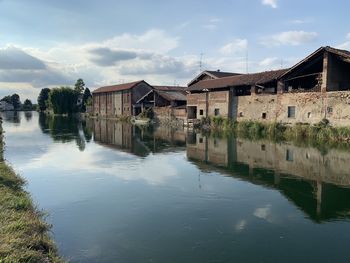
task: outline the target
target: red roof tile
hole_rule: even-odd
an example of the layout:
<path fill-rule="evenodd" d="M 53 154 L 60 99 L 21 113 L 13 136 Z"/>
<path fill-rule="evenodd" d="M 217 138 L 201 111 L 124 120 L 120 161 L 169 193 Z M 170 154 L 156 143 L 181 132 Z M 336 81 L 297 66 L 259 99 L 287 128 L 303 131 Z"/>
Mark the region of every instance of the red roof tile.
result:
<path fill-rule="evenodd" d="M 142 80 L 140 81 L 139 81 L 127 83 L 116 85 L 107 86 L 101 87 L 93 91 L 92 93 L 96 94 L 97 93 L 103 93 L 116 91 L 127 90 L 132 88 L 138 84 L 145 81 Z"/>

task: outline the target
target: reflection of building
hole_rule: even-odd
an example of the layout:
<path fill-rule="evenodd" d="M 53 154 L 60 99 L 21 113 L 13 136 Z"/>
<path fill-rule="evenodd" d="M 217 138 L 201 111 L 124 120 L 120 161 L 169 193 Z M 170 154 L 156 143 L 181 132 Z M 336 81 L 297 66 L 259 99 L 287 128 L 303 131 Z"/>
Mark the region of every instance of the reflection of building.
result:
<path fill-rule="evenodd" d="M 205 78 L 201 79 L 195 78 L 189 85 L 187 90 L 191 93 L 187 95 L 188 119 L 200 119 L 204 117 L 220 116 L 239 121 L 247 120 L 262 121 L 275 121 L 287 123 L 303 122 L 308 123 L 316 123 L 325 118 L 329 119 L 332 124 L 342 126 L 350 125 L 350 79 L 349 75 L 350 65 L 350 52 L 329 47 L 322 47 L 289 69 L 237 75 L 220 78 Z"/>
<path fill-rule="evenodd" d="M 343 187 L 350 187 L 350 153 L 332 150 L 324 154 L 313 148 L 303 148 L 287 144 L 278 144 L 266 141 L 262 142 L 253 142 L 248 140 L 231 138 L 217 138 L 194 135 L 192 140 L 188 140 L 187 151 L 188 158 L 196 163 L 201 169 L 208 171 L 217 169 L 232 176 L 257 184 L 274 188 L 280 191 L 290 200 L 302 209 L 312 218 L 316 220 L 324 220 L 349 215 L 350 209 L 350 190 Z"/>
<path fill-rule="evenodd" d="M 186 139 L 186 132 L 178 130 L 160 127 L 154 131 L 149 128 L 141 128 L 130 123 L 126 122 L 119 122 L 111 120 L 102 119 L 100 120 L 94 120 L 94 140 L 97 142 L 106 146 L 132 153 L 139 156 L 147 156 L 149 153 L 154 152 L 172 151 L 180 148 L 184 150 Z"/>

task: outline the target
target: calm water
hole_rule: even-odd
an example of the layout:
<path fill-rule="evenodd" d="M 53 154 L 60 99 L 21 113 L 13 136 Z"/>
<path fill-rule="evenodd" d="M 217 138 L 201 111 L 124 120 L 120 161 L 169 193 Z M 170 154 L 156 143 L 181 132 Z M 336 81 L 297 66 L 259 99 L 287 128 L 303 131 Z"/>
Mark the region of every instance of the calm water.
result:
<path fill-rule="evenodd" d="M 48 211 L 50 215 L 48 219 L 53 225 L 53 234 L 61 254 L 72 262 L 285 262 L 350 262 L 350 152 L 328 149 L 301 148 L 290 144 L 274 144 L 268 141 L 256 142 L 241 139 L 207 137 L 187 132 L 163 129 L 142 129 L 129 125 L 107 121 L 83 122 L 70 118 L 49 118 L 33 113 L 3 115 L 6 145 L 5 157 L 28 182 L 27 188 L 40 209 Z"/>

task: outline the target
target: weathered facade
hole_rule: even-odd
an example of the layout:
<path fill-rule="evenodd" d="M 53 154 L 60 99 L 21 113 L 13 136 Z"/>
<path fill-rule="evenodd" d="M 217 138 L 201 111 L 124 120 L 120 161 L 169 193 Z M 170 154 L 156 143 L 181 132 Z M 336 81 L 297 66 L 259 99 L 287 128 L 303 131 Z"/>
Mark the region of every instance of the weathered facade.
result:
<path fill-rule="evenodd" d="M 111 86 L 102 87 L 97 89 L 93 92 L 93 114 L 104 117 L 135 116 L 142 112 L 143 109 L 152 106 L 153 101 L 148 101 L 144 100 L 145 96 L 152 92 L 152 88 L 149 84 L 144 81 L 135 82 Z"/>
<path fill-rule="evenodd" d="M 350 126 L 350 52 L 329 47 L 322 47 L 290 69 L 240 75 L 212 80 L 202 80 L 187 87 L 190 93 L 187 97 L 188 115 L 189 120 L 204 117 L 220 116 L 236 120 L 275 121 L 286 123 L 316 123 L 326 118 L 335 126 Z"/>

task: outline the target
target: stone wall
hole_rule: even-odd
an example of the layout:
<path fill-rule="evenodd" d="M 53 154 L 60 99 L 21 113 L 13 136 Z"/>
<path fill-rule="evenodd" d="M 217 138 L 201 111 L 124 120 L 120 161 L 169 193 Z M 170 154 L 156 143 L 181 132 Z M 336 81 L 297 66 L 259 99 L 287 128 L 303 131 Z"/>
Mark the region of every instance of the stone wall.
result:
<path fill-rule="evenodd" d="M 229 110 L 230 92 L 228 91 L 218 91 L 214 92 L 202 93 L 187 94 L 187 106 L 193 106 L 197 107 L 197 118 L 199 119 L 206 116 L 206 111 L 207 103 L 206 101 L 208 100 L 208 117 L 215 117 L 215 109 L 218 109 L 218 116 L 220 116 L 228 118 L 230 114 Z M 207 98 L 208 95 L 208 99 Z"/>
<path fill-rule="evenodd" d="M 266 94 L 253 94 L 249 96 L 242 96 L 234 97 L 230 100 L 228 91 L 223 92 L 211 92 L 208 94 L 209 102 L 208 115 L 211 117 L 215 116 L 215 108 L 219 109 L 220 116 L 226 117 L 230 116 L 230 110 L 233 114 L 232 119 L 239 121 L 264 121 L 271 122 L 275 121 L 289 124 L 302 123 L 316 124 L 326 117 L 333 126 L 350 126 L 350 91 L 320 92 L 289 93 L 275 94 L 270 95 Z M 197 119 L 205 116 L 206 108 L 206 93 L 190 94 L 187 96 L 188 100 L 188 106 L 197 106 Z M 295 116 L 288 116 L 288 107 L 293 107 Z M 203 110 L 203 116 L 200 115 L 200 110 Z"/>

